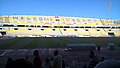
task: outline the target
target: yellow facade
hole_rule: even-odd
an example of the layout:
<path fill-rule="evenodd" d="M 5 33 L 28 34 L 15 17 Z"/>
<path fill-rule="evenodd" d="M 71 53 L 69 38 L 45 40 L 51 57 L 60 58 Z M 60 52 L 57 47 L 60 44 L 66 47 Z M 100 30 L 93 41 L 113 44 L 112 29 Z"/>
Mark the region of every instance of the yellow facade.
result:
<path fill-rule="evenodd" d="M 116 20 L 102 20 L 98 19 L 86 18 L 70 17 L 66 17 L 58 16 L 60 17 L 52 16 L 0 16 L 0 24 L 4 24 L 4 23 L 8 25 L 9 24 L 13 24 L 13 25 L 15 24 L 16 26 L 15 26 L 10 27 L 10 29 L 3 30 L 5 31 L 9 34 L 14 35 L 20 35 L 18 36 L 26 34 L 27 35 L 66 35 L 64 36 L 73 35 L 94 36 L 92 35 L 100 36 L 98 35 L 103 36 L 109 36 L 108 33 L 110 32 L 109 29 L 112 29 L 111 33 L 112 31 L 117 37 L 120 36 L 120 30 L 119 27 L 120 27 L 119 19 L 118 21 Z M 24 27 L 21 27 L 20 29 L 16 30 L 14 28 L 19 28 L 17 25 L 24 25 Z M 113 28 L 99 28 L 99 29 L 97 32 L 98 27 L 97 29 L 98 25 L 100 27 L 115 27 Z M 45 28 L 41 26 L 49 26 Z M 31 30 L 30 31 L 28 27 L 30 27 Z M 22 28 L 26 28 L 25 29 L 21 29 Z M 115 30 L 118 29 L 119 29 L 117 31 Z M 58 27 L 59 25 L 60 27 L 60 28 Z M 0 31 L 4 31 L 2 30 L 0 30 Z M 40 29 L 45 29 L 43 30 Z M 2 29 L 2 26 L 1 27 Z"/>

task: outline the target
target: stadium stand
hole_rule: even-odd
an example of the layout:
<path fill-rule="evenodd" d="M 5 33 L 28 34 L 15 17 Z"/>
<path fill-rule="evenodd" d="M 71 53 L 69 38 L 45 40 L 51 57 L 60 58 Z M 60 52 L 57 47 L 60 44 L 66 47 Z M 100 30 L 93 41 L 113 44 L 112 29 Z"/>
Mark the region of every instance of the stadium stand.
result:
<path fill-rule="evenodd" d="M 9 16 L 0 16 L 0 26 L 1 30 L 0 31 L 5 31 L 7 35 L 11 35 L 10 36 L 14 35 L 18 36 L 17 35 L 21 36 L 19 35 L 39 35 L 37 36 L 46 35 L 67 36 L 73 36 L 77 35 L 75 36 L 92 37 L 99 37 L 97 36 L 106 37 L 112 37 L 111 34 L 115 35 L 113 36 L 115 37 L 119 37 L 120 35 L 120 25 L 119 20 L 108 20 L 92 18 L 86 18 L 72 17 L 56 16 L 34 16 L 30 15 L 32 16 L 18 15 L 11 15 Z"/>
<path fill-rule="evenodd" d="M 68 35 L 78 35 L 77 29 L 74 29 L 66 28 L 66 31 Z"/>
<path fill-rule="evenodd" d="M 88 29 L 81 28 L 79 29 L 78 30 L 78 34 L 81 35 L 86 36 L 90 36 L 90 34 L 88 30 Z"/>
<path fill-rule="evenodd" d="M 91 36 L 102 36 L 102 35 L 99 30 L 92 28 L 88 30 L 90 31 L 89 32 Z"/>

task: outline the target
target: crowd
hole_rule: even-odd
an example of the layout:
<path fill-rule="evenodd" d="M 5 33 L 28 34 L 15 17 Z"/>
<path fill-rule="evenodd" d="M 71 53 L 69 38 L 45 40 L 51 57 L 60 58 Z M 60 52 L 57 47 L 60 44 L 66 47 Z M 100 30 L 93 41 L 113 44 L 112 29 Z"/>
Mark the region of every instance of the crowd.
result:
<path fill-rule="evenodd" d="M 66 67 L 65 60 L 64 62 L 62 55 L 58 52 L 60 51 L 56 50 L 53 52 L 53 57 L 49 58 L 50 57 L 47 57 L 44 64 L 43 65 L 43 61 L 39 52 L 39 50 L 34 50 L 33 55 L 34 57 L 33 62 L 29 62 L 28 60 L 28 56 L 26 56 L 26 59 L 17 59 L 13 60 L 12 58 L 8 58 L 7 63 L 5 66 L 5 68 L 65 68 Z M 97 56 L 94 52 L 93 50 L 89 50 L 89 55 L 88 55 L 90 60 L 88 61 L 90 62 L 85 62 L 82 66 L 82 68 L 110 68 L 109 65 L 109 64 L 113 65 L 111 63 L 107 63 L 106 65 L 108 65 L 104 67 L 103 64 L 104 66 L 104 61 L 106 63 L 104 56 L 103 58 L 102 56 L 100 60 L 98 60 Z M 118 66 L 116 68 L 120 68 L 120 62 L 118 62 L 118 65 L 119 66 L 115 65 L 116 66 Z M 109 62 L 113 61 L 117 62 L 116 60 L 108 60 Z M 97 51 L 100 51 L 100 47 L 99 46 Z M 114 68 L 114 64 L 113 66 Z M 102 65 L 103 67 L 101 67 Z"/>
<path fill-rule="evenodd" d="M 102 56 L 100 60 L 98 60 L 97 55 L 95 55 L 94 51 L 90 50 L 89 51 L 89 57 L 90 59 L 88 63 L 84 63 L 83 68 L 120 68 L 120 61 L 115 59 L 106 59 Z M 97 51 L 100 51 L 100 46 L 98 46 L 97 49 Z"/>
<path fill-rule="evenodd" d="M 33 52 L 34 60 L 33 58 L 33 63 L 29 62 L 27 59 L 28 58 L 26 55 L 26 59 L 17 59 L 13 60 L 12 58 L 8 58 L 7 63 L 5 66 L 5 68 L 65 68 L 65 64 L 63 59 L 61 55 L 59 54 L 58 50 L 56 50 L 54 51 L 54 55 L 51 59 L 47 58 L 46 57 L 45 63 L 43 66 L 42 61 L 40 54 L 38 50 L 36 50 Z"/>

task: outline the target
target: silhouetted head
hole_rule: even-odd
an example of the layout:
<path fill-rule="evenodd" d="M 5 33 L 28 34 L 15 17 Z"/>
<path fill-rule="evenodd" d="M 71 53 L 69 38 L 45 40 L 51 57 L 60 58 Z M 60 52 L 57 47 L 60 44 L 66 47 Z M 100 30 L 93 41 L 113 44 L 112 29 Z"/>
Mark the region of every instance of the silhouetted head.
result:
<path fill-rule="evenodd" d="M 14 60 L 12 58 L 8 58 L 7 63 L 12 62 Z"/>
<path fill-rule="evenodd" d="M 38 56 L 39 55 L 39 51 L 37 50 L 36 49 L 33 53 L 34 56 Z"/>
<path fill-rule="evenodd" d="M 101 61 L 104 61 L 106 59 L 103 57 L 101 57 Z"/>
<path fill-rule="evenodd" d="M 58 54 L 58 50 L 55 50 L 54 52 L 54 56 L 57 56 Z"/>

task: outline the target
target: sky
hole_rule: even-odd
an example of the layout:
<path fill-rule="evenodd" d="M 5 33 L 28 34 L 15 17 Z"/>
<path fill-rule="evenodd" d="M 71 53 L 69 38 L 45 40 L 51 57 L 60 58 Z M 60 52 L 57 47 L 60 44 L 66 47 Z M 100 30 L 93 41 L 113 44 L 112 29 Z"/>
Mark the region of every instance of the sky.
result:
<path fill-rule="evenodd" d="M 38 15 L 45 16 L 43 15 L 48 16 L 65 16 L 80 17 L 93 18 L 97 18 L 108 19 L 107 2 L 107 0 L 0 0 L 0 15 Z M 111 5 L 110 8 L 110 19 L 120 19 L 120 7 L 119 9 L 120 5 L 120 0 L 110 0 Z"/>

